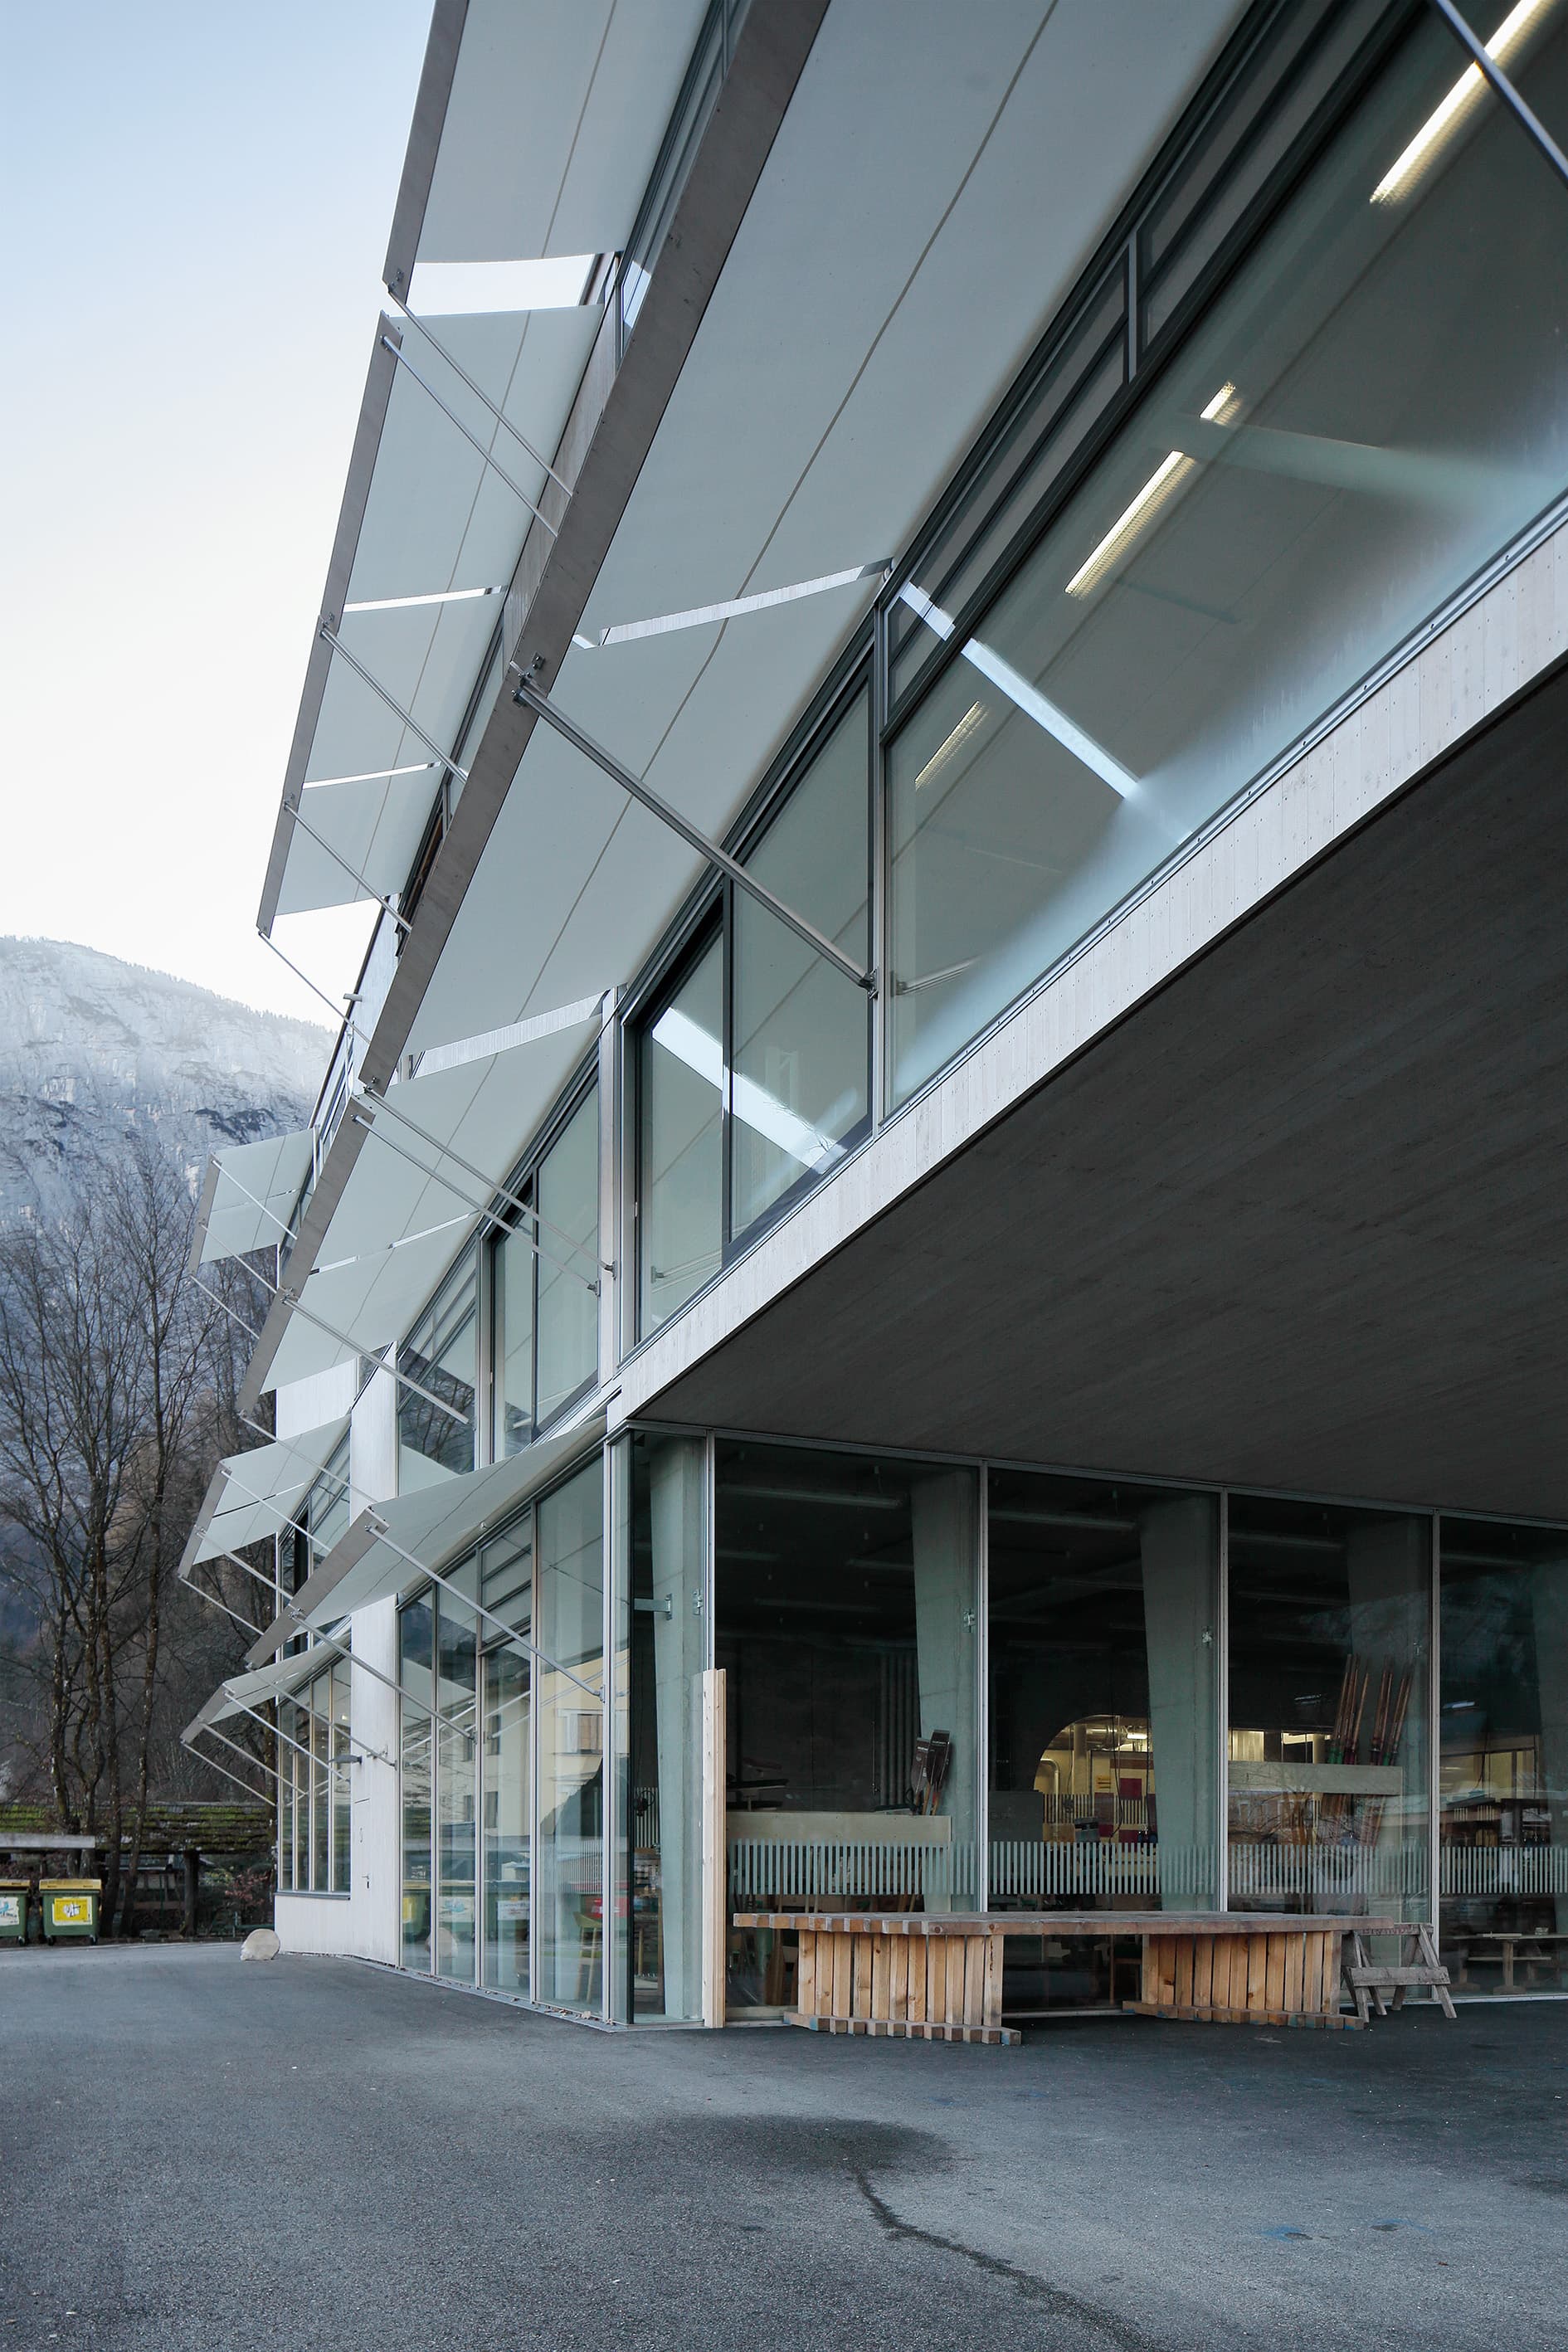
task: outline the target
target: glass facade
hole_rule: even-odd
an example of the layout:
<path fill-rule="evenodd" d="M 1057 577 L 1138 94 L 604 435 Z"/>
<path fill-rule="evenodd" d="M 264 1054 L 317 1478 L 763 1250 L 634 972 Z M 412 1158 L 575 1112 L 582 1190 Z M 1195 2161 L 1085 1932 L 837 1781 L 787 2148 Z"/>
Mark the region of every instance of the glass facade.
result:
<path fill-rule="evenodd" d="M 475 1614 L 450 1592 L 442 1590 L 436 1601 L 437 1682 L 437 1689 L 435 1821 L 437 1898 L 435 1921 L 436 1974 L 461 1982 L 474 1979 L 477 1928 L 478 1656 Z M 477 1571 L 472 1563 L 448 1580 L 472 1595 Z"/>
<path fill-rule="evenodd" d="M 303 1894 L 348 1894 L 352 1877 L 350 1663 L 341 1656 L 299 1689 L 296 1696 L 279 1701 L 279 1891 Z"/>
<path fill-rule="evenodd" d="M 1568 194 L 1504 109 L 1489 102 L 1405 162 L 1456 77 L 1452 36 L 1424 14 L 1396 45 L 1271 226 L 1163 365 L 1139 373 L 1140 403 L 997 596 L 965 627 L 917 576 L 901 596 L 947 665 L 888 747 L 892 1100 L 920 1086 L 1549 503 L 1568 483 L 1568 422 L 1556 389 L 1568 289 L 1554 258 L 1568 227 Z M 1541 77 L 1568 68 L 1568 36 L 1557 34 L 1537 58 Z"/>
<path fill-rule="evenodd" d="M 639 1330 L 646 1335 L 685 1304 L 719 1269 L 722 1248 L 723 1136 L 723 947 L 717 938 L 702 950 L 660 1011 L 644 1026 L 639 1038 L 638 1134 Z"/>
<path fill-rule="evenodd" d="M 706 1448 L 701 1439 L 647 1435 L 632 1444 L 629 1711 L 629 1884 L 632 1999 L 636 2014 L 690 2020 L 700 2016 L 701 1671 L 707 1664 L 706 1551 Z"/>
<path fill-rule="evenodd" d="M 542 1502 L 537 1512 L 538 1646 L 550 1664 L 540 1664 L 538 1696 L 538 1821 L 534 1853 L 538 1902 L 537 1998 L 553 2007 L 597 2011 L 604 1993 L 604 1564 L 603 1467 L 598 1458 Z"/>
<path fill-rule="evenodd" d="M 531 1658 L 498 1633 L 495 1618 L 528 1637 L 532 1617 L 532 1516 L 529 1515 L 480 1552 L 480 1599 L 489 1615 L 482 1622 L 483 1736 L 480 1766 L 484 1925 L 479 1979 L 485 1986 L 527 1997 L 531 1983 L 530 1948 L 532 1759 Z"/>
<path fill-rule="evenodd" d="M 1231 1907 L 1429 1917 L 1429 1733 L 1431 1522 L 1428 1517 L 1238 1496 L 1229 1510 L 1228 1874 Z"/>
<path fill-rule="evenodd" d="M 434 1609 L 429 1599 L 408 1602 L 399 1612 L 400 1742 L 401 1958 L 404 1966 L 429 1971 L 432 1954 L 432 1802 L 435 1756 Z"/>
<path fill-rule="evenodd" d="M 1486 1993 L 1568 1990 L 1568 1531 L 1445 1516 L 1441 1522 L 1441 1686 L 1438 1793 L 1440 1917 L 1443 1955 L 1461 1989 Z"/>
<path fill-rule="evenodd" d="M 534 1213 L 512 1216 L 512 1230 L 500 1234 L 490 1246 L 491 1446 L 496 1460 L 519 1453 L 594 1380 L 597 1371 L 597 1293 L 599 1151 L 598 1097 L 595 1087 L 579 1104 L 534 1170 L 508 1187 Z"/>
<path fill-rule="evenodd" d="M 398 1370 L 418 1387 L 398 1384 L 398 1490 L 405 1493 L 474 1468 L 478 1325 L 477 1256 L 472 1247 L 466 1252 L 398 1350 Z"/>

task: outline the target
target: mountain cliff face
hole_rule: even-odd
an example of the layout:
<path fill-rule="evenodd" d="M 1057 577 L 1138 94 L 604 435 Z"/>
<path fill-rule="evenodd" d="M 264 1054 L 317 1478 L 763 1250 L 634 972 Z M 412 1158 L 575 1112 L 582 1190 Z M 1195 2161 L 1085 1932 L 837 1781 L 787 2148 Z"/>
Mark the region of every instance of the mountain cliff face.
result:
<path fill-rule="evenodd" d="M 195 1190 L 209 1150 L 305 1123 L 323 1072 L 331 1040 L 326 1027 L 258 1012 L 184 981 L 77 945 L 6 936 L 0 939 L 0 1223 L 27 1211 L 50 1216 L 65 1206 L 79 1171 L 95 1153 L 110 1152 L 135 1129 L 163 1141 Z"/>

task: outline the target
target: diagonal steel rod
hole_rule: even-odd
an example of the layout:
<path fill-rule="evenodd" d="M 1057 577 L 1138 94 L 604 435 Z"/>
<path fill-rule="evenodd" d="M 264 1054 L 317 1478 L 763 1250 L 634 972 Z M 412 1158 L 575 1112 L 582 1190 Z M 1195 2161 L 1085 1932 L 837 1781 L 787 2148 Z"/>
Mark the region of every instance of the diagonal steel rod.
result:
<path fill-rule="evenodd" d="M 441 1588 L 464 1607 L 498 1628 L 510 1641 L 552 1672 L 560 1675 L 584 1692 L 602 1709 L 605 1704 L 605 1694 L 544 1653 L 495 1612 L 457 1589 L 448 1580 L 395 1543 L 374 1510 L 367 1514 L 377 1538 L 398 1558 Z"/>
<path fill-rule="evenodd" d="M 217 1608 L 255 1639 L 258 1637 L 266 1631 L 265 1627 L 257 1626 L 232 1609 L 225 1602 L 195 1583 L 189 1574 L 181 1576 L 179 1580 L 195 1596 Z"/>
<path fill-rule="evenodd" d="M 519 446 L 553 480 L 569 499 L 572 488 L 465 370 L 435 335 L 426 320 L 414 313 L 400 297 L 388 289 L 389 295 L 404 317 L 411 323 Z"/>
<path fill-rule="evenodd" d="M 327 995 L 277 943 L 267 929 L 259 922 L 257 926 L 257 936 L 326 1007 L 356 1043 L 364 1042 L 353 1019 L 353 1009 L 360 1000 L 360 992 L 356 991 L 344 992 L 340 999 L 334 1000 Z"/>
<path fill-rule="evenodd" d="M 206 1755 L 197 1748 L 193 1738 L 182 1734 L 182 1744 L 190 1754 L 208 1769 L 217 1771 L 245 1791 L 253 1801 L 268 1807 L 274 1802 L 267 1792 L 258 1792 L 229 1768 Z M 274 1769 L 231 1741 L 224 1740 L 223 1744 L 229 1747 L 255 1768 L 268 1773 L 281 1787 L 281 1777 Z M 222 1739 L 223 1736 L 213 1731 L 211 1736 Z M 212 1727 L 203 1727 L 210 1732 Z"/>
<path fill-rule="evenodd" d="M 355 1081 L 355 1090 L 358 1099 L 370 1102 L 376 1110 L 384 1110 L 484 1187 L 487 1196 L 493 1192 L 510 1207 L 564 1243 L 574 1255 L 591 1255 L 586 1245 L 541 1214 L 534 1207 L 486 1173 L 413 1118 L 395 1100 L 395 1089 L 379 1095 Z M 603 1270 L 614 1271 L 607 1264 Z"/>
<path fill-rule="evenodd" d="M 320 624 L 319 635 L 333 652 L 342 656 L 361 678 L 432 754 L 439 765 L 464 782 L 468 782 L 468 772 L 457 765 L 450 754 L 441 750 L 423 730 L 405 709 L 343 644 L 330 624 L 324 621 Z M 297 814 L 297 807 L 289 811 L 291 817 Z"/>
<path fill-rule="evenodd" d="M 862 991 L 875 993 L 875 973 L 859 968 L 806 919 L 793 911 L 724 849 L 700 831 L 656 791 L 634 774 L 525 679 L 515 688 L 514 700 L 547 721 L 554 730 L 738 887 L 742 888 Z"/>
<path fill-rule="evenodd" d="M 356 1355 L 374 1352 L 304 1307 L 299 1296 L 287 1290 L 258 1273 L 256 1278 L 277 1297 L 285 1299 L 294 1312 Z M 385 1370 L 401 1385 L 409 1388 L 464 1428 L 471 1426 L 471 1416 L 460 1412 L 410 1377 L 388 1364 L 379 1368 Z M 264 1501 L 268 1498 L 254 1496 L 254 1500 Z"/>
<path fill-rule="evenodd" d="M 558 527 L 548 520 L 538 507 L 521 489 L 490 453 L 420 373 L 399 348 L 384 336 L 381 340 L 382 345 L 411 375 L 479 457 L 484 464 L 490 467 L 511 492 L 553 538 L 558 536 Z"/>
<path fill-rule="evenodd" d="M 386 894 L 377 891 L 362 871 L 353 865 L 303 817 L 300 805 L 297 803 L 292 811 L 292 822 L 306 833 L 351 878 L 354 879 L 374 903 L 406 934 L 412 926 L 401 914 Z"/>
<path fill-rule="evenodd" d="M 1430 0 L 1471 57 L 1476 67 L 1497 92 L 1563 182 L 1568 184 L 1568 158 L 1531 108 L 1512 80 L 1471 28 L 1452 0 Z"/>
<path fill-rule="evenodd" d="M 374 1120 L 356 1109 L 353 1115 L 355 1123 L 432 1181 L 441 1183 L 463 1200 L 493 1228 L 509 1236 L 515 1233 L 540 1260 L 577 1278 L 594 1295 L 598 1296 L 599 1284 L 543 1248 L 533 1236 L 510 1224 L 498 1213 L 439 1170 L 426 1166 L 388 1135 L 378 1132 Z M 500 1186 L 493 1188 L 506 1203 L 532 1219 L 534 1213 Z M 380 1098 L 365 1093 L 359 1098 L 384 1108 Z M 445 1152 L 461 1169 L 467 1170 L 467 1163 L 455 1154 Z M 444 1149 L 426 1137 L 439 1152 Z M 413 1132 L 424 1135 L 416 1126 Z"/>

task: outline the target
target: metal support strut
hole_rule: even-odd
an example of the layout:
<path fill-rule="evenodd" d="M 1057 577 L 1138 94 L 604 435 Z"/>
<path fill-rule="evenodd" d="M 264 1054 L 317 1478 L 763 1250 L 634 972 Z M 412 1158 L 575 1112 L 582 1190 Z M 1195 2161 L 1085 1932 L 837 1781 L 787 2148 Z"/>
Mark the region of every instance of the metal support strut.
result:
<path fill-rule="evenodd" d="M 876 973 L 859 968 L 808 920 L 791 909 L 726 851 L 693 825 L 648 784 L 637 778 L 523 677 L 514 691 L 514 702 L 533 711 L 716 868 L 785 925 L 853 983 L 869 994 L 876 992 Z"/>
<path fill-rule="evenodd" d="M 508 1639 L 552 1673 L 559 1674 L 586 1694 L 602 1709 L 605 1695 L 542 1651 L 505 1620 L 452 1585 L 447 1579 L 397 1544 L 391 1537 L 385 1523 L 373 1508 L 366 1515 L 377 1539 L 397 1558 L 446 1591 L 462 1606 L 498 1628 Z"/>
<path fill-rule="evenodd" d="M 551 523 L 478 438 L 468 428 L 390 338 L 382 336 L 381 344 L 411 375 L 483 461 L 553 538 L 559 535 L 557 526 Z"/>
<path fill-rule="evenodd" d="M 540 465 L 569 499 L 572 488 L 552 466 L 436 337 L 426 320 L 413 312 L 406 303 L 389 288 L 388 294 L 405 318 L 410 322 L 500 425 L 534 462 Z"/>
<path fill-rule="evenodd" d="M 1431 4 L 1444 19 L 1471 58 L 1475 66 L 1495 90 L 1560 177 L 1568 184 L 1568 158 L 1530 107 L 1517 87 L 1473 30 L 1452 0 L 1431 0 Z"/>
<path fill-rule="evenodd" d="M 353 1092 L 357 1104 L 369 1105 L 374 1112 L 384 1111 L 485 1189 L 486 1194 L 494 1193 L 510 1208 L 563 1241 L 574 1255 L 589 1255 L 586 1245 L 579 1243 L 503 1185 L 488 1178 L 484 1172 L 410 1118 L 390 1097 L 377 1094 L 355 1082 Z M 442 1173 L 421 1163 L 383 1133 L 378 1139 L 434 1181 L 441 1182 L 468 1202 L 474 1212 L 497 1224 L 501 1222 L 485 1202 L 475 1197 Z M 599 1285 L 535 1242 L 529 1243 L 537 1255 L 567 1272 L 572 1273 L 597 1296 Z M 356 1121 L 370 1134 L 378 1133 L 374 1119 L 356 1112 Z"/>
<path fill-rule="evenodd" d="M 426 735 L 405 709 L 343 644 L 330 623 L 324 620 L 319 625 L 319 635 L 335 655 L 339 655 L 418 740 L 429 751 L 439 766 L 464 782 L 468 782 L 468 772 L 459 766 Z M 289 812 L 291 817 L 298 814 L 297 803 Z"/>
<path fill-rule="evenodd" d="M 258 1792 L 229 1768 L 202 1752 L 195 1745 L 195 1738 L 182 1732 L 181 1743 L 193 1757 L 209 1769 L 220 1773 L 244 1790 L 255 1801 L 268 1805 L 272 1801 L 263 1792 Z M 209 1726 L 203 1726 L 204 1729 L 258 1769 L 267 1773 L 281 1787 L 281 1777 L 274 1769 L 216 1731 Z"/>

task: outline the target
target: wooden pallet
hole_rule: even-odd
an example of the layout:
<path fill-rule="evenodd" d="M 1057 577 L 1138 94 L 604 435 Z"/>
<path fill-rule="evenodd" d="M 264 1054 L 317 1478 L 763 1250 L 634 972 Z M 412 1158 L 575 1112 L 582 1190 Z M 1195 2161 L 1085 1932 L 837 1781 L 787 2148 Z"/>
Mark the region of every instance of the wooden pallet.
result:
<path fill-rule="evenodd" d="M 1338 1925 L 1251 1929 L 1242 1932 L 1149 1934 L 1144 1937 L 1142 1998 L 1126 2005 L 1133 2013 L 1211 2022 L 1340 2027 L 1350 2021 L 1340 2014 L 1340 1960 L 1343 1929 Z"/>
<path fill-rule="evenodd" d="M 1428 1930 L 1424 1925 L 1402 1930 L 1402 1960 L 1396 1964 L 1378 1964 L 1369 1959 L 1363 1933 L 1353 1930 L 1350 1937 L 1351 1954 L 1344 1965 L 1344 1979 L 1355 2003 L 1359 2023 L 1368 2024 L 1373 2006 L 1380 2018 L 1402 2008 L 1407 1990 L 1429 1988 L 1447 2017 L 1454 2021 L 1456 2013 L 1451 1997 L 1449 1972 L 1438 1958 Z M 1416 1957 L 1413 1959 L 1404 1955 L 1414 1942 Z"/>

